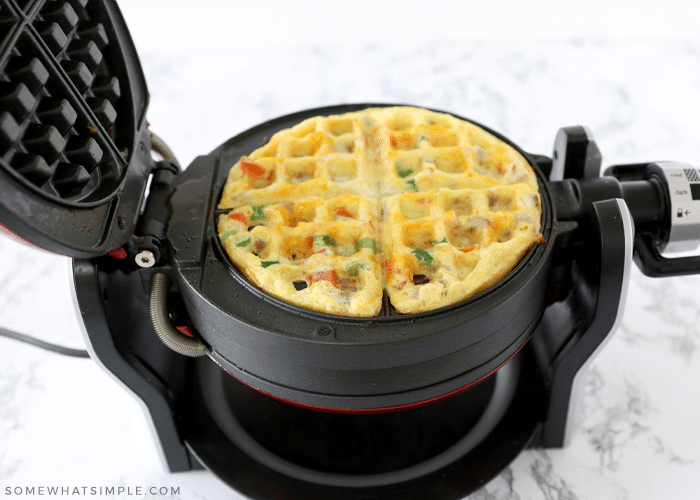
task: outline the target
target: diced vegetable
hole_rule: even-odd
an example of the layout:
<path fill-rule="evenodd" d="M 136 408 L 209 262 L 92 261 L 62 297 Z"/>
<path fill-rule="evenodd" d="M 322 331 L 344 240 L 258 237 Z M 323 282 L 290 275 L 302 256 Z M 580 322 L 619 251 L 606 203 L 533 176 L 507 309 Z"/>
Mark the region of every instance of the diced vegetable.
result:
<path fill-rule="evenodd" d="M 406 190 L 412 192 L 418 192 L 418 187 L 417 187 L 415 179 L 410 179 L 412 180 L 405 181 L 406 187 L 407 185 Z"/>
<path fill-rule="evenodd" d="M 357 281 L 351 277 L 349 278 L 342 278 L 339 280 L 338 289 L 348 292 L 357 292 Z"/>
<path fill-rule="evenodd" d="M 248 223 L 247 218 L 243 213 L 238 212 L 234 212 L 230 214 L 229 213 L 228 218 L 240 222 L 245 225 L 247 226 Z"/>
<path fill-rule="evenodd" d="M 259 205 L 255 206 L 252 206 L 251 209 L 252 209 L 251 220 L 263 220 L 267 218 L 267 216 L 265 212 L 266 205 Z"/>
<path fill-rule="evenodd" d="M 336 246 L 336 242 L 334 238 L 328 235 L 315 235 L 313 238 L 313 242 L 318 245 L 330 247 Z"/>
<path fill-rule="evenodd" d="M 279 261 L 261 261 L 261 264 L 263 268 L 266 268 L 276 264 L 279 264 Z"/>
<path fill-rule="evenodd" d="M 397 173 L 399 177 L 404 178 L 408 176 L 414 172 L 411 168 L 407 168 L 403 169 L 398 166 L 397 167 Z"/>
<path fill-rule="evenodd" d="M 335 214 L 339 216 L 351 218 L 354 216 L 344 207 L 340 207 L 335 209 Z"/>
<path fill-rule="evenodd" d="M 376 253 L 380 253 L 381 250 L 379 242 L 377 240 L 370 238 L 363 238 L 358 240 L 354 247 L 356 252 L 363 248 L 367 248 L 371 250 Z"/>
<path fill-rule="evenodd" d="M 221 234 L 220 237 L 221 242 L 223 242 L 229 237 L 234 235 L 238 233 L 238 230 L 236 229 L 231 229 L 233 230 L 229 230 Z"/>
<path fill-rule="evenodd" d="M 253 243 L 253 252 L 255 255 L 259 255 L 266 248 L 267 244 L 267 242 L 263 240 L 259 239 Z"/>
<path fill-rule="evenodd" d="M 448 242 L 445 236 L 442 240 L 430 240 L 431 246 L 433 246 L 444 243 L 448 243 Z"/>
<path fill-rule="evenodd" d="M 468 252 L 472 251 L 477 250 L 482 247 L 477 243 L 475 244 L 473 244 L 460 248 L 460 251 L 464 252 Z"/>
<path fill-rule="evenodd" d="M 312 273 L 309 276 L 308 281 L 310 285 L 320 281 L 326 281 L 330 282 L 333 286 L 338 287 L 339 281 L 337 273 L 335 270 L 325 270 Z"/>
<path fill-rule="evenodd" d="M 356 261 L 346 266 L 346 270 L 351 276 L 355 276 L 358 274 L 359 270 L 365 270 L 369 268 L 365 262 L 357 261 Z"/>
<path fill-rule="evenodd" d="M 405 149 L 411 148 L 413 140 L 412 135 L 406 132 L 404 132 L 396 135 L 392 135 L 390 139 L 391 146 L 394 148 L 398 148 Z"/>
<path fill-rule="evenodd" d="M 433 257 L 427 250 L 423 249 L 413 249 L 412 253 L 419 261 L 427 265 L 431 264 L 433 260 Z"/>
<path fill-rule="evenodd" d="M 247 239 L 241 241 L 236 244 L 236 247 L 244 247 L 249 246 L 251 242 L 251 238 L 247 238 Z"/>
<path fill-rule="evenodd" d="M 251 177 L 258 178 L 265 176 L 266 170 L 261 166 L 254 161 L 244 156 L 241 160 L 241 168 L 244 174 Z"/>

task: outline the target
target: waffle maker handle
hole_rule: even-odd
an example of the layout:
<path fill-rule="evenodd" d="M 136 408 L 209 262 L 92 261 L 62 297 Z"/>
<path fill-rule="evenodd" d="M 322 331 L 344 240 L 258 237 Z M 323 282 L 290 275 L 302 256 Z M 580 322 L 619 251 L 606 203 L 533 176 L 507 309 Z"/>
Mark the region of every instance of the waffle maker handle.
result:
<path fill-rule="evenodd" d="M 678 257 L 670 258 L 661 254 L 696 250 L 700 242 L 700 171 L 689 164 L 664 161 L 612 166 L 603 171 L 603 177 L 599 177 L 602 161 L 602 157 L 590 130 L 586 126 L 561 127 L 556 136 L 553 157 L 544 166 L 553 189 L 559 220 L 577 220 L 596 200 L 620 198 L 624 199 L 633 217 L 635 229 L 634 248 L 634 261 L 643 273 L 651 277 L 665 277 L 687 275 L 700 273 L 700 256 Z"/>
<path fill-rule="evenodd" d="M 635 261 L 644 274 L 650 277 L 664 277 L 690 275 L 700 273 L 700 257 L 695 256 L 691 257 L 667 258 L 660 253 L 656 244 L 652 236 L 647 234 L 640 234 L 635 239 Z"/>

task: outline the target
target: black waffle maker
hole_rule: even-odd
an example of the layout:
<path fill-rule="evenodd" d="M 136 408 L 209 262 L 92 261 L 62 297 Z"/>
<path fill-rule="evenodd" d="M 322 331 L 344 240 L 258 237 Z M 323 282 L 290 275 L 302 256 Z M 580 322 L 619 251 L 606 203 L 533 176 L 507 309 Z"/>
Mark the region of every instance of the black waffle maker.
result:
<path fill-rule="evenodd" d="M 206 468 L 244 495 L 261 499 L 377 499 L 462 498 L 499 473 L 526 447 L 563 447 L 575 423 L 581 372 L 615 328 L 623 304 L 632 260 L 651 277 L 698 273 L 699 257 L 667 258 L 659 252 L 695 247 L 700 236 L 700 177 L 697 169 L 685 164 L 662 162 L 611 167 L 600 177 L 601 156 L 589 131 L 580 126 L 559 129 L 552 157 L 528 154 L 496 133 L 523 154 L 537 173 L 541 193 L 543 243 L 533 248 L 504 281 L 471 299 L 427 313 L 400 316 L 387 305 L 378 317 L 367 319 L 340 317 L 297 308 L 268 295 L 246 282 L 226 257 L 216 235 L 217 202 L 230 166 L 279 131 L 314 115 L 336 114 L 384 104 L 351 104 L 308 110 L 272 120 L 241 133 L 182 171 L 147 129 L 147 86 L 129 33 L 114 0 L 0 0 L 0 221 L 5 230 L 47 250 L 73 257 L 74 290 L 91 356 L 145 405 L 168 469 L 175 472 Z"/>

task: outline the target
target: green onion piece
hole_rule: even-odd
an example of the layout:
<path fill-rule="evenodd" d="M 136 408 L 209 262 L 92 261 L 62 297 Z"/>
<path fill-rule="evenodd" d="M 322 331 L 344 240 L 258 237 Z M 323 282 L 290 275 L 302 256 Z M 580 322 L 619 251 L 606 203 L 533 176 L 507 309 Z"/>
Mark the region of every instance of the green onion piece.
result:
<path fill-rule="evenodd" d="M 219 236 L 222 243 L 229 237 L 234 235 L 238 233 L 238 230 L 236 229 L 231 229 L 233 230 L 229 230 L 223 233 Z"/>
<path fill-rule="evenodd" d="M 429 252 L 423 249 L 413 249 L 412 253 L 419 261 L 427 265 L 429 265 L 432 263 L 433 259 Z"/>
<path fill-rule="evenodd" d="M 401 161 L 397 161 L 395 165 L 395 169 L 400 178 L 404 178 L 408 176 L 413 173 L 413 171 L 411 167 L 406 165 Z"/>
<path fill-rule="evenodd" d="M 408 191 L 414 192 L 418 192 L 418 187 L 417 187 L 415 179 L 411 179 L 411 180 L 405 182 Z"/>
<path fill-rule="evenodd" d="M 331 247 L 336 246 L 336 242 L 334 238 L 328 235 L 315 235 L 314 238 L 314 243 L 318 244 L 319 245 Z"/>
<path fill-rule="evenodd" d="M 261 264 L 263 268 L 266 268 L 276 264 L 279 264 L 279 261 L 261 261 Z"/>
<path fill-rule="evenodd" d="M 418 139 L 419 143 L 421 141 L 427 141 L 429 139 L 427 135 L 421 134 Z"/>
<path fill-rule="evenodd" d="M 248 238 L 237 243 L 236 246 L 237 247 L 245 247 L 251 244 L 251 238 Z"/>
<path fill-rule="evenodd" d="M 363 248 L 371 249 L 375 253 L 380 253 L 381 250 L 379 242 L 377 240 L 370 238 L 361 238 L 355 245 L 355 250 L 356 252 Z"/>
<path fill-rule="evenodd" d="M 257 205 L 259 206 L 254 206 L 250 207 L 252 208 L 251 220 L 263 220 L 267 218 L 267 217 L 264 211 L 266 206 L 267 205 Z"/>
<path fill-rule="evenodd" d="M 364 270 L 368 269 L 368 267 L 366 263 L 360 261 L 356 261 L 346 266 L 346 271 L 352 276 L 356 276 L 361 269 Z"/>
<path fill-rule="evenodd" d="M 445 236 L 443 239 L 439 241 L 435 240 L 430 240 L 432 246 L 434 246 L 438 244 L 447 243 L 449 243 L 448 242 Z"/>

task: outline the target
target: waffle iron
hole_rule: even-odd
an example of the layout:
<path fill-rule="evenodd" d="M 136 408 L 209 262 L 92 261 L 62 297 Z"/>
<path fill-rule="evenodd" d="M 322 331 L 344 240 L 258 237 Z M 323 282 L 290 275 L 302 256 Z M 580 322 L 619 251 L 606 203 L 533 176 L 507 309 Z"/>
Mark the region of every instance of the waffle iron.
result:
<path fill-rule="evenodd" d="M 73 258 L 74 293 L 91 357 L 144 404 L 166 465 L 172 473 L 206 468 L 242 494 L 255 498 L 308 498 L 361 499 L 462 498 L 499 473 L 526 447 L 564 447 L 575 426 L 581 373 L 614 330 L 623 307 L 632 260 L 649 276 L 673 276 L 700 272 L 700 257 L 667 258 L 660 252 L 694 249 L 700 240 L 700 171 L 687 164 L 659 162 L 609 167 L 601 177 L 601 155 L 589 130 L 581 126 L 561 128 L 555 136 L 553 156 L 527 154 L 498 133 L 480 125 L 518 150 L 536 170 L 541 194 L 543 243 L 533 248 L 504 281 L 463 302 L 426 313 L 400 316 L 388 304 L 376 318 L 345 318 L 301 309 L 269 296 L 247 282 L 229 262 L 216 235 L 217 202 L 230 166 L 279 131 L 312 116 L 344 113 L 387 103 L 346 104 L 303 111 L 271 120 L 238 135 L 182 170 L 166 153 L 157 161 L 151 150 L 161 151 L 146 122 L 149 91 L 124 21 L 114 0 L 0 0 L 0 223 L 5 230 L 47 250 Z"/>

